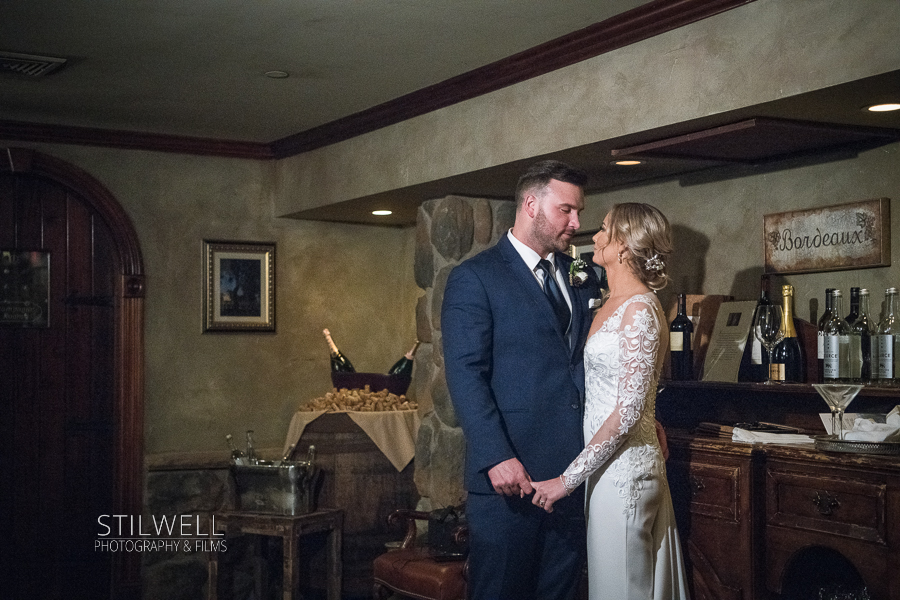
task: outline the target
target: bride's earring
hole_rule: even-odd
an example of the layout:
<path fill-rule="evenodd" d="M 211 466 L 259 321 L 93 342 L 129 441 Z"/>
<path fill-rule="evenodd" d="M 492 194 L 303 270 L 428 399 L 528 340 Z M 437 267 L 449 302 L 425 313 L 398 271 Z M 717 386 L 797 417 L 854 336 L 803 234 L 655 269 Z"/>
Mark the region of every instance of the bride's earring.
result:
<path fill-rule="evenodd" d="M 623 261 L 622 252 L 619 252 L 618 255 L 618 263 L 621 264 L 622 264 Z"/>

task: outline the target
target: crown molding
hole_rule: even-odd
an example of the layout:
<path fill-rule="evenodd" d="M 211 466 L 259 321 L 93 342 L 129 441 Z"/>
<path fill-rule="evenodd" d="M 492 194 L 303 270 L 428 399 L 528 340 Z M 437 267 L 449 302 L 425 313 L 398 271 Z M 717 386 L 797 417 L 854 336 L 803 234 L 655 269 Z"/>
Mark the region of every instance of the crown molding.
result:
<path fill-rule="evenodd" d="M 754 1 L 750 0 L 655 0 L 644 5 L 512 56 L 338 120 L 275 141 L 271 145 L 275 158 L 284 158 L 346 140 L 423 114 L 492 92 L 672 30 Z"/>
<path fill-rule="evenodd" d="M 7 121 L 0 120 L 0 139 L 52 143 L 72 144 L 263 160 L 288 157 L 346 140 L 470 99 L 501 89 L 747 4 L 756 0 L 654 0 L 639 7 L 485 66 L 348 116 L 268 143 L 245 142 L 194 137 Z"/>
<path fill-rule="evenodd" d="M 0 139 L 7 140 L 109 147 L 121 149 L 142 150 L 187 154 L 263 160 L 274 158 L 270 144 L 139 132 L 70 126 L 42 124 L 0 120 Z"/>

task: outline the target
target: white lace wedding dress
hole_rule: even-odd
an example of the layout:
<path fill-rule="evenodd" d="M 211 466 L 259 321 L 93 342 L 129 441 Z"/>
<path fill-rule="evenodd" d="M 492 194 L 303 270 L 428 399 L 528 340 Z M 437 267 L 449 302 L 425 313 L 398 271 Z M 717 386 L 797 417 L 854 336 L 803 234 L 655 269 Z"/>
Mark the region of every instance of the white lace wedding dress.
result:
<path fill-rule="evenodd" d="M 655 399 L 662 359 L 659 353 L 663 322 L 653 294 L 635 295 L 620 306 L 588 340 L 585 349 L 586 402 L 583 433 L 589 445 L 563 475 L 569 490 L 586 479 L 589 594 L 591 600 L 664 600 L 688 598 L 688 590 L 664 462 L 655 430 Z"/>

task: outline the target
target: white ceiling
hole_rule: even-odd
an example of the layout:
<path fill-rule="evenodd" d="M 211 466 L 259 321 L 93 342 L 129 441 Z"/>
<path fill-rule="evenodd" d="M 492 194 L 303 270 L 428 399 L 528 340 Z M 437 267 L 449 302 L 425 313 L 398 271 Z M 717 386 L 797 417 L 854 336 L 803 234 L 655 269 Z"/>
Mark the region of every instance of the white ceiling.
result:
<path fill-rule="evenodd" d="M 0 7 L 0 51 L 66 58 L 65 67 L 40 79 L 0 73 L 0 119 L 27 122 L 268 143 L 345 117 L 496 61 L 642 5 L 644 0 L 239 0 L 2 0 Z M 263 73 L 274 70 L 288 72 L 287 79 L 271 79 Z"/>

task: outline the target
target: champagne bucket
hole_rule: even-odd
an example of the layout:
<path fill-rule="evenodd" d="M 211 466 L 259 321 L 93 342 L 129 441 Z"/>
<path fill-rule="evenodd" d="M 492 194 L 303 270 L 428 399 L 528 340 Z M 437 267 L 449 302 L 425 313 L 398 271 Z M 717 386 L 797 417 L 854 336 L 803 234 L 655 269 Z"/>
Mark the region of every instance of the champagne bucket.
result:
<path fill-rule="evenodd" d="M 262 463 L 247 465 L 232 465 L 232 474 L 235 480 L 237 492 L 237 509 L 243 511 L 272 514 L 291 515 L 301 515 L 314 511 L 314 492 L 319 470 L 312 460 L 306 461 L 280 461 L 276 463 Z"/>
<path fill-rule="evenodd" d="M 371 392 L 377 392 L 386 389 L 391 393 L 398 395 L 404 395 L 408 389 L 412 379 L 409 376 L 384 374 L 380 373 L 332 372 L 331 375 L 333 386 L 338 389 L 344 388 L 351 389 L 362 389 L 369 384 Z"/>

